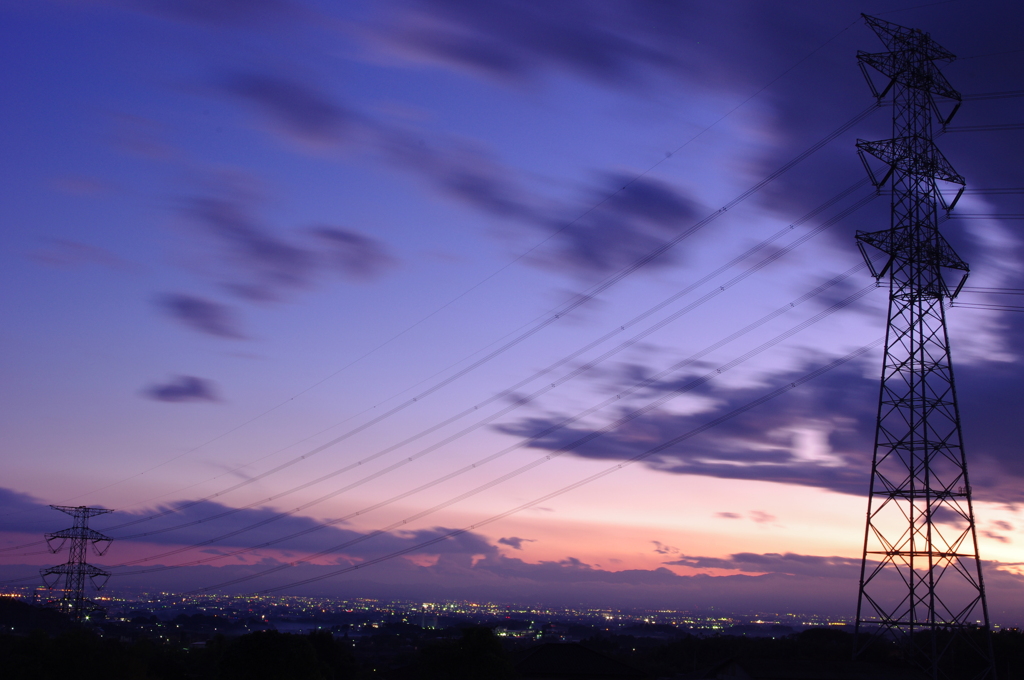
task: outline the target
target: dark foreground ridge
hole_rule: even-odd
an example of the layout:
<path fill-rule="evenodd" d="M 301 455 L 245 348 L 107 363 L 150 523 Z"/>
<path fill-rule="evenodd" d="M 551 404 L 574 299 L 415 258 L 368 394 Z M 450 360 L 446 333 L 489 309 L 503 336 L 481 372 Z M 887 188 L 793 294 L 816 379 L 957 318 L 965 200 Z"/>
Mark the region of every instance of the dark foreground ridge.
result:
<path fill-rule="evenodd" d="M 591 679 L 678 680 L 728 679 L 817 680 L 913 680 L 915 674 L 893 646 L 879 645 L 858 662 L 851 661 L 852 635 L 833 628 L 813 628 L 774 637 L 746 635 L 742 629 L 699 636 L 667 625 L 639 626 L 610 633 L 595 626 L 575 625 L 570 632 L 580 642 L 554 642 L 495 634 L 501 628 L 454 626 L 432 629 L 405 622 L 385 623 L 368 635 L 343 625 L 296 635 L 258 627 L 268 625 L 260 619 L 241 621 L 209 614 L 180 615 L 167 621 L 141 613 L 128 621 L 104 621 L 97 625 L 77 625 L 56 611 L 9 598 L 0 598 L 0 651 L 5 677 L 11 680 L 41 680 L 75 677 L 85 680 L 175 680 L 181 678 L 201 680 L 525 680 Z M 1011 628 L 994 634 L 996 656 L 1001 680 L 1024 680 L 1024 633 Z M 970 669 L 953 669 L 958 676 L 970 677 Z"/>

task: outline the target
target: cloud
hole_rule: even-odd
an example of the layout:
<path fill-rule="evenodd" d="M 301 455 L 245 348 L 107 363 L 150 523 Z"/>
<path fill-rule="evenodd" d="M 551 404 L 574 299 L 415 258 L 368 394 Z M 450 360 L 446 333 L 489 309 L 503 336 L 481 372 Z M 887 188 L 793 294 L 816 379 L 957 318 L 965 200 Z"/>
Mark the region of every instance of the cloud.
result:
<path fill-rule="evenodd" d="M 309 286 L 316 263 L 315 256 L 307 250 L 289 243 L 262 228 L 239 201 L 222 198 L 204 197 L 191 199 L 187 212 L 203 225 L 222 247 L 224 259 L 247 278 L 245 282 L 232 284 L 231 288 L 239 295 L 257 301 L 279 300 L 284 293 Z"/>
<path fill-rule="evenodd" d="M 773 522 L 777 519 L 775 516 L 765 512 L 756 510 L 750 512 L 751 519 L 756 523 L 768 523 Z"/>
<path fill-rule="evenodd" d="M 678 548 L 671 546 L 666 545 L 658 541 L 651 541 L 655 547 L 653 552 L 660 554 L 675 554 L 680 552 Z"/>
<path fill-rule="evenodd" d="M 417 551 L 416 546 L 448 533 L 450 529 L 435 527 L 412 531 L 381 534 L 337 552 L 332 564 L 301 564 L 227 588 L 228 592 L 251 592 L 307 579 L 321 579 L 288 591 L 297 594 L 426 599 L 477 599 L 636 607 L 651 604 L 682 609 L 714 607 L 716 611 L 781 610 L 846 614 L 855 603 L 860 558 L 782 553 L 737 553 L 723 557 L 675 554 L 667 566 L 734 572 L 720 576 L 680 575 L 667 568 L 607 570 L 574 557 L 532 563 L 502 554 L 485 536 L 468 532 Z M 136 548 L 152 553 L 152 543 L 172 547 L 202 542 L 226 531 L 260 523 L 252 531 L 239 533 L 226 540 L 198 546 L 195 552 L 114 570 L 114 587 L 139 587 L 183 591 L 249 576 L 283 564 L 280 554 L 322 550 L 326 546 L 367 536 L 342 526 L 329 526 L 275 547 L 281 552 L 275 556 L 257 550 L 245 564 L 229 554 L 236 548 L 320 526 L 314 518 L 285 516 L 275 526 L 264 521 L 276 515 L 270 508 L 247 509 L 218 519 L 229 508 L 216 502 L 187 506 L 181 503 L 162 508 L 182 510 L 118 532 L 108 527 L 141 519 L 158 509 L 116 512 L 93 519 L 91 526 L 118 539 L 99 565 L 110 568 L 129 541 L 145 544 Z M 63 528 L 62 516 L 34 497 L 0 488 L 0 530 L 36 533 Z M 986 580 L 998 620 L 1024 615 L 1024 611 L 1011 609 L 1024 580 L 1008 565 L 986 562 Z M 408 554 L 437 556 L 429 563 L 397 558 L 322 580 L 324 575 L 385 554 L 409 550 Z M 36 577 L 39 565 L 0 565 L 0 579 Z M 206 558 L 225 557 L 202 565 L 129 574 L 153 566 L 194 559 L 196 553 Z M 896 578 L 877 581 L 887 592 L 900 592 L 905 586 Z M 185 519 L 191 524 L 178 531 L 161 532 Z M 497 540 L 497 546 L 526 538 Z"/>
<path fill-rule="evenodd" d="M 600 173 L 596 185 L 584 193 L 578 205 L 545 202 L 525 190 L 517 173 L 502 164 L 477 145 L 456 139 L 426 144 L 421 136 L 341 106 L 307 82 L 252 73 L 228 79 L 227 91 L 254 103 L 277 123 L 277 130 L 313 146 L 334 145 L 357 133 L 394 166 L 423 180 L 431 189 L 459 203 L 500 219 L 512 220 L 530 231 L 552 236 L 548 245 L 533 261 L 542 266 L 589 277 L 617 270 L 661 245 L 702 216 L 699 205 L 680 190 L 656 179 L 617 172 Z M 227 215 L 223 206 L 210 205 L 202 208 L 221 223 L 230 221 L 234 230 L 239 231 L 239 211 Z M 651 265 L 662 268 L 678 262 L 673 256 L 662 256 Z"/>
<path fill-rule="evenodd" d="M 222 84 L 224 91 L 253 104 L 272 121 L 279 132 L 303 144 L 313 147 L 332 147 L 348 139 L 360 119 L 356 114 L 332 100 L 328 95 L 310 84 L 291 77 L 281 77 L 263 73 L 249 72 L 236 74 L 224 80 Z"/>
<path fill-rule="evenodd" d="M 112 537 L 120 541 L 132 541 L 169 546 L 193 545 L 228 550 L 272 543 L 272 549 L 305 553 L 321 552 L 330 546 L 350 545 L 338 549 L 334 555 L 357 559 L 369 558 L 401 550 L 427 542 L 451 532 L 449 528 L 439 527 L 374 534 L 348 529 L 344 522 L 324 523 L 311 517 L 282 513 L 268 507 L 233 508 L 220 503 L 205 501 L 180 501 L 162 506 L 131 511 L 119 511 L 116 516 L 97 523 L 97 529 L 102 530 L 102 524 L 117 525 L 143 520 L 145 524 L 138 528 L 108 532 Z M 432 555 L 444 554 L 481 555 L 496 554 L 497 549 L 478 533 L 466 532 L 432 544 L 413 553 Z"/>
<path fill-rule="evenodd" d="M 546 233 L 553 233 L 553 246 L 538 259 L 543 265 L 590 276 L 606 274 L 621 269 L 660 247 L 702 217 L 699 205 L 676 188 L 656 179 L 619 173 L 604 173 L 581 206 L 573 209 L 576 214 L 564 208 L 536 220 L 535 227 Z M 678 256 L 670 253 L 652 261 L 647 267 L 667 267 L 678 263 Z"/>
<path fill-rule="evenodd" d="M 741 519 L 742 515 L 732 512 L 719 512 L 714 515 L 718 518 L 729 519 Z"/>
<path fill-rule="evenodd" d="M 219 337 L 233 339 L 244 339 L 244 334 L 239 330 L 237 320 L 229 307 L 217 302 L 191 295 L 181 294 L 166 294 L 157 299 L 158 305 L 175 319 L 195 330 Z"/>
<path fill-rule="evenodd" d="M 158 401 L 173 402 L 220 401 L 211 381 L 193 376 L 179 376 L 167 383 L 150 387 L 145 390 L 144 394 L 150 398 Z"/>
<path fill-rule="evenodd" d="M 395 258 L 389 254 L 380 242 L 367 236 L 348 229 L 338 227 L 321 226 L 311 229 L 314 236 L 325 246 L 321 253 L 328 267 L 348 278 L 358 280 L 367 280 L 377 276 L 386 269 L 396 264 Z"/>
<path fill-rule="evenodd" d="M 470 0 L 425 0 L 403 4 L 381 39 L 408 52 L 462 66 L 500 79 L 523 80 L 533 77 L 548 67 L 566 69 L 609 84 L 635 87 L 638 79 L 646 80 L 649 69 L 672 70 L 679 68 L 687 38 L 675 31 L 676 43 L 659 36 L 658 23 L 671 22 L 671 28 L 688 25 L 681 20 L 685 17 L 695 24 L 702 13 L 698 7 L 689 5 L 672 10 L 662 3 L 640 2 L 619 8 L 614 5 L 573 2 L 540 5 L 520 0 L 499 0 L 481 5 Z"/>
<path fill-rule="evenodd" d="M 878 383 L 864 376 L 864 366 L 851 361 L 775 399 L 646 458 L 645 464 L 655 470 L 676 474 L 704 475 L 729 479 L 747 479 L 813 486 L 862 496 L 867 490 Z M 771 376 L 769 385 L 734 387 L 709 382 L 690 392 L 706 398 L 709 405 L 702 412 L 683 414 L 654 409 L 609 430 L 556 426 L 566 418 L 561 414 L 528 418 L 496 426 L 497 431 L 531 440 L 528 446 L 592 459 L 619 460 L 632 458 L 746 405 L 777 387 L 794 381 L 815 363 Z M 800 430 L 813 427 L 823 431 L 826 451 L 805 451 L 801 445 Z M 655 393 L 669 392 L 692 379 L 663 383 Z M 631 413 L 626 406 L 608 416 L 612 422 Z"/>
<path fill-rule="evenodd" d="M 256 214 L 262 200 L 252 190 L 218 183 L 204 196 L 193 197 L 185 202 L 182 212 L 200 227 L 199 235 L 212 240 L 212 263 L 205 264 L 205 270 L 230 292 L 250 302 L 280 302 L 301 291 L 316 287 L 326 272 L 338 274 L 351 281 L 366 281 L 379 276 L 398 262 L 380 240 L 350 228 L 323 224 L 286 235 L 277 234 L 264 224 Z"/>
<path fill-rule="evenodd" d="M 743 572 L 784 574 L 791 575 L 851 579 L 858 578 L 861 565 L 860 559 L 831 556 L 814 556 L 791 553 L 769 553 L 765 554 L 747 553 L 737 553 L 725 558 L 718 558 L 683 555 L 678 559 L 665 564 L 698 568 L 707 568 L 733 570 Z"/>
<path fill-rule="evenodd" d="M 544 247 L 531 260 L 535 265 L 590 278 L 620 269 L 661 246 L 702 217 L 702 207 L 681 190 L 657 179 L 616 172 L 600 173 L 595 184 L 581 194 L 579 202 L 544 201 L 526 191 L 516 173 L 480 150 L 456 145 L 446 149 L 438 149 L 418 143 L 407 135 L 394 133 L 384 143 L 385 152 L 404 170 L 413 172 L 441 194 L 481 212 L 520 225 L 534 238 L 538 234 L 548 237 Z M 667 253 L 651 262 L 647 267 L 667 267 L 678 263 L 677 257 Z"/>
<path fill-rule="evenodd" d="M 517 174 L 497 161 L 493 156 L 475 144 L 470 144 L 462 140 L 446 140 L 440 143 L 427 144 L 421 137 L 408 131 L 377 124 L 374 143 L 390 162 L 403 171 L 410 172 L 424 181 L 434 190 L 451 199 L 485 213 L 501 218 L 515 218 L 529 223 L 538 219 L 533 202 L 518 181 Z"/>
<path fill-rule="evenodd" d="M 498 539 L 497 543 L 509 546 L 516 550 L 522 550 L 522 544 L 526 542 L 535 542 L 535 539 L 529 539 L 512 536 L 514 537 L 503 537 Z"/>

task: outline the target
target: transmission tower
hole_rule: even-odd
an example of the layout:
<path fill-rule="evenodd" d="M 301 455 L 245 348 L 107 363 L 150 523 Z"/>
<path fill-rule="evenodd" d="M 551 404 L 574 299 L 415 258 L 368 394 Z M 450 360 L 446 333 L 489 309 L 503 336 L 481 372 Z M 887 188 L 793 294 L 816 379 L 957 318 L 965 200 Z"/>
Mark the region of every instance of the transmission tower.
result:
<path fill-rule="evenodd" d="M 54 553 L 60 551 L 66 542 L 70 540 L 69 559 L 65 564 L 40 570 L 41 575 L 47 587 L 52 590 L 64 578 L 63 595 L 50 603 L 70 616 L 73 621 L 80 622 L 92 611 L 100 608 L 85 596 L 85 581 L 88 576 L 97 590 L 102 590 L 110 576 L 110 572 L 86 563 L 87 544 L 91 544 L 97 555 L 103 555 L 109 547 L 112 539 L 88 527 L 88 518 L 113 511 L 109 509 L 50 505 L 54 509 L 67 513 L 75 518 L 74 527 L 45 535 L 49 550 Z"/>
<path fill-rule="evenodd" d="M 906 659 L 919 666 L 928 678 L 995 678 L 986 601 L 945 316 L 946 304 L 957 296 L 970 270 L 938 230 L 940 206 L 949 214 L 966 185 L 933 142 L 932 123 L 948 124 L 962 101 L 935 64 L 955 59 L 926 33 L 864 15 L 867 24 L 886 46 L 886 53 L 858 53 L 859 65 L 879 102 L 892 95 L 892 139 L 857 142 L 858 152 L 876 188 L 888 184 L 891 191 L 891 227 L 885 230 L 857 233 L 858 244 L 876 280 L 889 279 L 889 308 L 857 612 L 857 652 L 880 638 L 897 641 Z M 872 170 L 868 155 L 884 163 L 881 179 Z M 888 82 L 879 90 L 868 67 L 882 74 Z M 882 253 L 871 258 L 867 245 Z"/>

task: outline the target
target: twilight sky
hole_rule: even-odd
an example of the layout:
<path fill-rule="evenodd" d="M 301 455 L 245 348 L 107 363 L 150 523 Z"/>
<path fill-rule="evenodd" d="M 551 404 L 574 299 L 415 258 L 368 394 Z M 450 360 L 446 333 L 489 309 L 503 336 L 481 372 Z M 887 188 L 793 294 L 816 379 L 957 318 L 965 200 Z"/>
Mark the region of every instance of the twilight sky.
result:
<path fill-rule="evenodd" d="M 960 58 L 942 71 L 967 98 L 954 126 L 1020 123 L 1023 99 L 969 96 L 1019 90 L 1024 79 L 1024 7 L 1012 2 L 764 2 L 465 0 L 318 1 L 314 0 L 0 0 L 0 158 L 4 237 L 0 244 L 0 397 L 4 472 L 0 490 L 0 578 L 30 584 L 38 566 L 62 560 L 32 543 L 71 522 L 46 504 L 97 505 L 117 510 L 92 524 L 118 539 L 97 563 L 114 567 L 113 586 L 449 597 L 853 611 L 863 528 L 886 299 L 860 264 L 852 233 L 888 227 L 888 204 L 865 184 L 854 140 L 889 137 L 889 108 L 874 108 L 854 55 L 883 49 L 859 12 L 925 30 Z M 951 310 L 949 323 L 994 622 L 1024 624 L 1024 467 L 1017 443 L 1024 438 L 1024 315 L 968 307 Z M 943 232 L 972 267 L 971 286 L 1023 289 L 1021 221 L 976 216 L 1023 213 L 1019 194 L 989 190 L 1024 187 L 1021 131 L 943 133 L 936 141 L 969 188 Z M 963 303 L 1017 304 L 1014 296 L 965 292 Z"/>

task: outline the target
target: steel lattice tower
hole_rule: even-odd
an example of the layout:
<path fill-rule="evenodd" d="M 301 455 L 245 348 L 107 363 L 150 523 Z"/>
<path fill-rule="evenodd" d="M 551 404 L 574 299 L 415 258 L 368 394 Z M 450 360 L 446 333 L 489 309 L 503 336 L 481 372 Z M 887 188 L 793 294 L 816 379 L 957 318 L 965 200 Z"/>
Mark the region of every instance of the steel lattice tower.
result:
<path fill-rule="evenodd" d="M 44 582 L 49 589 L 53 589 L 64 578 L 63 596 L 51 603 L 66 613 L 76 622 L 80 622 L 89 612 L 100 608 L 85 596 L 85 578 L 91 579 L 97 590 L 101 590 L 110 576 L 110 572 L 86 563 L 87 545 L 91 543 L 97 555 L 105 553 L 112 539 L 88 527 L 88 518 L 113 511 L 109 509 L 50 505 L 53 509 L 62 511 L 74 517 L 75 522 L 73 527 L 60 531 L 46 534 L 46 540 L 51 552 L 55 553 L 61 550 L 66 541 L 70 541 L 69 558 L 65 564 L 40 570 Z M 55 547 L 53 541 L 59 541 Z"/>
<path fill-rule="evenodd" d="M 888 183 L 892 193 L 890 229 L 857 233 L 858 244 L 876 279 L 889 278 L 889 309 L 857 612 L 858 653 L 877 638 L 896 639 L 908 661 L 918 665 L 930 678 L 994 678 L 988 614 L 946 324 L 945 309 L 965 282 L 969 269 L 938 230 L 939 210 L 951 211 L 966 184 L 933 143 L 932 126 L 935 121 L 945 127 L 962 101 L 935 64 L 955 58 L 923 32 L 865 16 L 866 22 L 887 47 L 886 53 L 857 53 L 860 66 L 879 103 L 891 93 L 893 117 L 892 139 L 856 142 L 862 160 L 877 188 Z M 868 163 L 868 154 L 885 164 L 884 174 L 879 180 Z M 868 67 L 880 72 L 888 81 L 884 88 L 876 88 Z M 882 251 L 878 266 L 865 246 Z M 939 187 L 949 187 L 949 202 Z"/>

